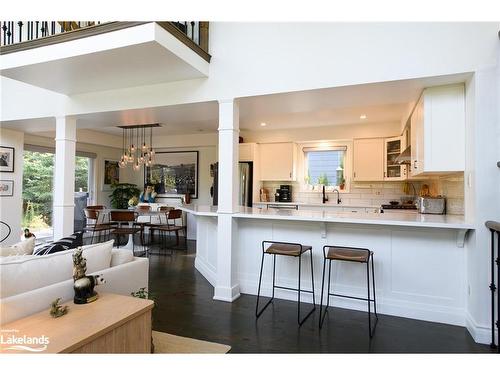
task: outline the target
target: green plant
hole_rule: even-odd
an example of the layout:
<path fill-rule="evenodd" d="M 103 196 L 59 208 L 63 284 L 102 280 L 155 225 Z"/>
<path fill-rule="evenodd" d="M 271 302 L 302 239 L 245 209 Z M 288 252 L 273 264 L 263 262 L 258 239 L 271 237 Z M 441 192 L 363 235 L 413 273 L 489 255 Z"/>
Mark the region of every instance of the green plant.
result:
<path fill-rule="evenodd" d="M 133 292 L 132 291 L 131 296 L 138 298 L 147 299 L 152 300 L 155 304 L 156 306 L 156 296 L 148 291 L 147 291 L 145 287 L 143 287 L 138 290 L 139 291 Z"/>
<path fill-rule="evenodd" d="M 318 183 L 319 185 L 323 185 L 328 186 L 329 184 L 328 178 L 326 174 L 326 172 L 318 177 Z"/>
<path fill-rule="evenodd" d="M 111 196 L 110 194 L 112 208 L 119 209 L 124 209 L 128 208 L 128 203 L 129 199 L 140 194 L 140 191 L 135 184 L 121 183 L 117 183 L 119 184 L 114 184 L 110 187 L 113 189 Z"/>

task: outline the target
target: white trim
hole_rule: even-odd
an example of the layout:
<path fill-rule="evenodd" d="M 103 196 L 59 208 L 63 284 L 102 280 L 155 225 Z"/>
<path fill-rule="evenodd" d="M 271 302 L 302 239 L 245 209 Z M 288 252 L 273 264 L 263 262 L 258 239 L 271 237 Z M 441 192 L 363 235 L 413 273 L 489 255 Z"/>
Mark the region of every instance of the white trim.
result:
<path fill-rule="evenodd" d="M 466 315 L 466 327 L 473 339 L 477 343 L 490 345 L 491 341 L 491 328 L 483 325 L 479 325 L 471 315 L 468 312 Z M 496 342 L 498 345 L 498 329 L 495 329 L 495 334 Z"/>

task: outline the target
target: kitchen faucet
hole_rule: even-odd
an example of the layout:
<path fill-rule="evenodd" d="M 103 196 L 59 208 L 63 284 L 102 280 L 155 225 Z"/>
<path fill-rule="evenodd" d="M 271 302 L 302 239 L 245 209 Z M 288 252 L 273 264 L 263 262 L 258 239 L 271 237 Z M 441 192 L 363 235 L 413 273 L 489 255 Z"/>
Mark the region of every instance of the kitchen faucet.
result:
<path fill-rule="evenodd" d="M 337 192 L 337 204 L 340 204 L 341 202 L 340 193 L 338 189 L 334 189 L 333 192 Z"/>
<path fill-rule="evenodd" d="M 325 204 L 328 200 L 328 198 L 326 194 L 325 187 L 323 184 L 322 191 L 322 203 Z"/>

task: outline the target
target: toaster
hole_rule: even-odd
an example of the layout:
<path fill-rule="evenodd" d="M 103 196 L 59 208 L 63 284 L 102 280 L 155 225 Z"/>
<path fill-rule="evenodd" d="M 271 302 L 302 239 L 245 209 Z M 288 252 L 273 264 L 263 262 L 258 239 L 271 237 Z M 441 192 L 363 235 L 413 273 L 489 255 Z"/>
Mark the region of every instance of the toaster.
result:
<path fill-rule="evenodd" d="M 445 197 L 440 196 L 436 197 L 419 197 L 417 201 L 417 207 L 419 212 L 423 214 L 445 214 L 446 208 L 446 201 Z"/>

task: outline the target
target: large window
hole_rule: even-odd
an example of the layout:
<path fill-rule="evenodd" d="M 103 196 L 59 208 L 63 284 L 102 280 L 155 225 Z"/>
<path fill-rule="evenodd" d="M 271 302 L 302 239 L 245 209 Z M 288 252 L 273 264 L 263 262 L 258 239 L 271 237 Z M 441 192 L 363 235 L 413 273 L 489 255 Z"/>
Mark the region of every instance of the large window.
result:
<path fill-rule="evenodd" d="M 304 148 L 305 164 L 305 183 L 311 185 L 320 185 L 342 187 L 345 183 L 345 165 L 346 147 L 342 146 L 340 147 L 330 147 L 325 149 L 309 148 Z"/>
<path fill-rule="evenodd" d="M 25 145 L 23 179 L 23 215 L 22 224 L 23 228 L 28 228 L 34 233 L 38 240 L 52 240 L 53 233 L 52 226 L 54 173 L 55 167 L 55 156 L 53 148 Z M 75 211 L 74 226 L 76 231 L 82 229 L 85 223 L 85 219 L 83 210 L 91 201 L 94 183 L 93 178 L 94 154 L 77 152 L 75 163 L 75 174 L 74 191 Z"/>

